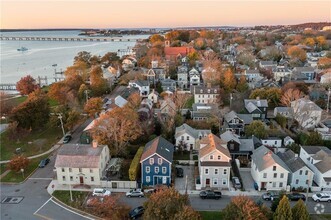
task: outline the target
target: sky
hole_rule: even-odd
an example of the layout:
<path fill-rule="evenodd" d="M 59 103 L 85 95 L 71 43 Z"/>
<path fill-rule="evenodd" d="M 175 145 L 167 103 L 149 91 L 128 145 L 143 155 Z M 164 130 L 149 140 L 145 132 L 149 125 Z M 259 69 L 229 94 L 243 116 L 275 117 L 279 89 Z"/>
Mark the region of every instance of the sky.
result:
<path fill-rule="evenodd" d="M 209 0 L 205 1 L 191 0 L 168 0 L 164 1 L 152 0 L 139 1 L 135 0 L 126 0 L 122 1 L 118 0 L 73 0 L 69 1 L 59 0 L 55 1 L 43 0 L 38 0 L 34 1 L 28 0 L 0 0 L 1 20 L 1 29 L 76 28 L 167 28 L 201 26 L 253 26 L 257 25 L 298 24 L 308 22 L 331 22 L 331 0 L 318 1 L 308 0 L 303 1 L 295 0 L 260 0 L 256 1 L 240 0 Z"/>

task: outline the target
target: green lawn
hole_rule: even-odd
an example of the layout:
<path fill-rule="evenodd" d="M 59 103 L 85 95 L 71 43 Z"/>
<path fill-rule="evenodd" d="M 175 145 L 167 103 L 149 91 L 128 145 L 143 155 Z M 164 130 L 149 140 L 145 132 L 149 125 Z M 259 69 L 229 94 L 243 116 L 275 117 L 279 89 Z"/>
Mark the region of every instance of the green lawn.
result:
<path fill-rule="evenodd" d="M 316 215 L 318 214 L 312 214 L 311 216 L 310 214 L 311 220 L 331 220 L 331 214 L 322 214 Z"/>
<path fill-rule="evenodd" d="M 70 191 L 54 191 L 53 196 L 55 197 L 64 203 L 72 207 L 80 209 L 83 209 L 83 206 L 85 199 L 87 196 L 89 192 L 73 191 L 72 192 L 73 201 L 71 201 L 70 196 Z"/>
<path fill-rule="evenodd" d="M 0 175 L 6 171 L 6 164 L 0 164 Z"/>
<path fill-rule="evenodd" d="M 0 180 L 2 182 L 12 182 L 19 183 L 25 180 L 38 166 L 41 159 L 44 159 L 42 158 L 38 158 L 30 160 L 28 167 L 25 169 L 24 173 L 24 177 L 23 179 L 23 175 L 21 172 L 17 172 L 11 171 L 5 176 Z M 46 157 L 47 156 L 43 157 L 46 158 Z"/>
<path fill-rule="evenodd" d="M 221 211 L 199 211 L 199 213 L 201 216 L 203 220 L 219 220 L 223 218 L 223 215 Z"/>
<path fill-rule="evenodd" d="M 175 152 L 173 156 L 173 159 L 176 160 L 189 160 L 190 158 L 190 153 L 189 151 L 185 151 L 183 152 Z"/>
<path fill-rule="evenodd" d="M 184 107 L 184 108 L 188 108 L 191 109 L 194 102 L 194 96 L 191 96 L 187 102 L 186 103 Z"/>
<path fill-rule="evenodd" d="M 57 143 L 62 136 L 62 132 L 61 128 L 57 127 L 48 127 L 41 131 L 33 131 L 26 137 L 20 140 L 10 140 L 7 136 L 7 131 L 3 132 L 0 136 L 0 144 L 1 142 L 0 149 L 0 160 L 10 160 L 15 154 L 16 148 L 21 148 L 24 156 L 30 156 L 34 155 L 39 154 L 46 151 L 52 147 L 53 145 Z"/>

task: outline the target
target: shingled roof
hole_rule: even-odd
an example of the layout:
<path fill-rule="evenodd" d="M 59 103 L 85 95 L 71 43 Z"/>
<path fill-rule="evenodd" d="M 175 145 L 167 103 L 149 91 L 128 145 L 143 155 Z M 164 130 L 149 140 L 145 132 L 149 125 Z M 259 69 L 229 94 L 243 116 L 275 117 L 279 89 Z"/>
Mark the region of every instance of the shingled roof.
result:
<path fill-rule="evenodd" d="M 208 136 L 203 138 L 200 140 L 200 144 L 205 145 L 203 144 L 207 145 L 203 147 L 199 150 L 199 158 L 201 158 L 208 154 L 216 149 L 228 157 L 231 158 L 231 156 L 229 151 L 227 148 L 227 142 L 219 138 L 215 135 L 213 134 L 209 134 Z"/>
<path fill-rule="evenodd" d="M 260 146 L 260 147 L 253 151 L 252 158 L 252 162 L 253 160 L 256 165 L 259 172 L 260 172 L 266 169 L 271 166 L 275 165 L 276 164 L 280 165 L 280 166 L 289 171 L 289 169 L 287 165 L 275 154 L 269 149 L 268 148 L 264 146 Z"/>
<path fill-rule="evenodd" d="M 141 158 L 140 162 L 142 162 L 151 156 L 155 154 L 157 154 L 159 155 L 170 162 L 171 164 L 173 159 L 174 145 L 162 137 L 160 136 L 159 136 L 154 139 L 146 144 L 142 155 Z"/>

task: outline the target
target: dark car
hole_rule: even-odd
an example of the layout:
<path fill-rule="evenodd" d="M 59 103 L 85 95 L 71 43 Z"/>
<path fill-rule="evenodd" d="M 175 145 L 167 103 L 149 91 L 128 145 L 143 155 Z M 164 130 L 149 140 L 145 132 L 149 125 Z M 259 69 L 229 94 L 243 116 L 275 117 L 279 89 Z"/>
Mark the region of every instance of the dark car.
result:
<path fill-rule="evenodd" d="M 183 177 L 184 176 L 183 173 L 183 168 L 177 167 L 176 168 L 176 176 L 179 177 Z"/>
<path fill-rule="evenodd" d="M 137 207 L 133 209 L 129 212 L 129 216 L 131 219 L 135 219 L 141 217 L 144 213 L 144 208 L 142 206 L 138 206 L 140 207 Z"/>
<path fill-rule="evenodd" d="M 293 201 L 297 201 L 301 199 L 304 201 L 306 200 L 306 196 L 303 194 L 297 193 L 294 193 L 286 195 L 288 196 L 289 200 Z"/>
<path fill-rule="evenodd" d="M 241 189 L 242 186 L 241 185 L 240 181 L 238 177 L 232 177 L 232 182 L 235 189 Z"/>
<path fill-rule="evenodd" d="M 255 181 L 254 183 L 254 189 L 257 190 L 258 190 L 258 185 Z"/>
<path fill-rule="evenodd" d="M 39 168 L 44 168 L 50 161 L 50 159 L 48 158 L 41 160 L 39 164 Z"/>
<path fill-rule="evenodd" d="M 66 135 L 63 140 L 63 142 L 64 144 L 69 143 L 72 138 L 72 136 L 70 135 Z"/>
<path fill-rule="evenodd" d="M 222 197 L 222 193 L 219 191 L 205 190 L 207 191 L 201 191 L 199 195 L 201 197 L 199 198 L 206 199 L 216 199 L 216 200 Z"/>

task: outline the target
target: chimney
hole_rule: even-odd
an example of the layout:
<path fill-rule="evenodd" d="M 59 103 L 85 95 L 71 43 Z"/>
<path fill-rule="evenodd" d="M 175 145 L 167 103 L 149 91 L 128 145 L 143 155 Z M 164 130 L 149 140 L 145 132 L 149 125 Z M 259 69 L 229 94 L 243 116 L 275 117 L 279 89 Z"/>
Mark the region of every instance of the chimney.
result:
<path fill-rule="evenodd" d="M 98 142 L 95 140 L 92 141 L 92 146 L 93 148 L 97 148 L 98 146 Z"/>
<path fill-rule="evenodd" d="M 258 100 L 259 102 L 260 98 L 259 96 L 255 98 L 257 99 L 255 100 Z"/>
<path fill-rule="evenodd" d="M 207 88 L 211 88 L 211 83 L 207 83 Z"/>

